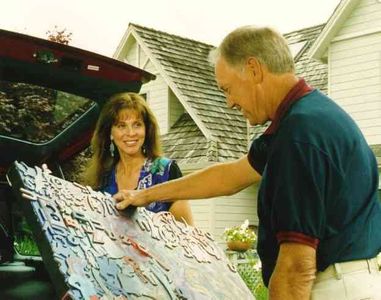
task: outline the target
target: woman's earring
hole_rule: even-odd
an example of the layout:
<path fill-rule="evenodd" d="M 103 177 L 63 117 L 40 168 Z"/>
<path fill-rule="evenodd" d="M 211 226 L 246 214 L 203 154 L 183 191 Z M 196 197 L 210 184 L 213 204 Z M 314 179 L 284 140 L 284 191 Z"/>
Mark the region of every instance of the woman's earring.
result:
<path fill-rule="evenodd" d="M 114 138 L 110 137 L 110 144 L 109 149 L 111 157 L 114 157 L 115 146 L 114 145 L 113 139 Z"/>
<path fill-rule="evenodd" d="M 142 152 L 145 156 L 147 152 L 146 147 L 144 144 L 142 147 Z"/>

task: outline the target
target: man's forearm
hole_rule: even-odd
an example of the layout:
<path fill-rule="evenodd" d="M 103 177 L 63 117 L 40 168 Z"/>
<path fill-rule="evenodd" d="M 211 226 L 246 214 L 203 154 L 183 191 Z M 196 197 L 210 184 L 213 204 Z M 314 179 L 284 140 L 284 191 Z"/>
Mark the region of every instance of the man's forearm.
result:
<path fill-rule="evenodd" d="M 250 179 L 242 178 L 243 174 L 234 174 L 240 170 L 235 170 L 235 166 L 234 163 L 224 163 L 222 164 L 218 164 L 193 173 L 178 179 L 154 186 L 144 191 L 143 194 L 144 199 L 150 202 L 155 201 L 172 201 L 184 199 L 202 199 L 233 194 L 241 190 L 249 185 L 254 181 Z"/>
<path fill-rule="evenodd" d="M 135 191 L 121 190 L 112 197 L 119 203 L 115 206 L 119 209 L 124 209 L 130 205 L 141 206 L 145 206 L 155 201 L 173 201 L 185 199 L 203 199 L 225 195 L 231 195 L 247 187 L 256 181 L 260 180 L 259 174 L 252 168 L 246 157 L 240 159 L 232 162 L 218 164 L 196 172 L 175 180 L 156 185 L 144 190 Z"/>
<path fill-rule="evenodd" d="M 285 273 L 284 274 L 278 273 L 274 273 L 271 279 L 269 286 L 269 300 L 291 300 L 295 299 L 302 300 L 309 300 L 311 292 L 313 281 L 313 277 L 307 277 L 295 276 L 295 274 Z"/>
<path fill-rule="evenodd" d="M 269 295 L 271 300 L 286 300 L 290 299 L 309 300 L 316 271 L 316 250 L 309 246 L 303 244 L 293 243 L 282 243 L 280 246 L 280 250 L 275 268 L 270 280 L 269 287 Z"/>

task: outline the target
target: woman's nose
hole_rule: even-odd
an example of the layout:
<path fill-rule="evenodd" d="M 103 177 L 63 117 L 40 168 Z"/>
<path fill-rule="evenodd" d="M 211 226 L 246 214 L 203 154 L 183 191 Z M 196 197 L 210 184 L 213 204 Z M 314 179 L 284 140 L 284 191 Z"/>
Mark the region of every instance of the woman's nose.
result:
<path fill-rule="evenodd" d="M 125 134 L 130 136 L 135 134 L 135 129 L 131 126 L 126 126 L 124 131 L 124 135 Z"/>

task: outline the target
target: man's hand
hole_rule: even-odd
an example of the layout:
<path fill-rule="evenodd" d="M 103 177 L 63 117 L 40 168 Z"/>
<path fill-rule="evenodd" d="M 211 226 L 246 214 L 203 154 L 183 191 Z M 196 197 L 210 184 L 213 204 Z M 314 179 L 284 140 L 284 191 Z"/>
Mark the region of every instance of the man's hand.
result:
<path fill-rule="evenodd" d="M 145 200 L 143 194 L 144 190 L 121 190 L 112 197 L 118 202 L 116 206 L 117 209 L 122 210 L 126 208 L 131 205 L 136 206 L 145 206 L 149 204 L 149 202 Z"/>

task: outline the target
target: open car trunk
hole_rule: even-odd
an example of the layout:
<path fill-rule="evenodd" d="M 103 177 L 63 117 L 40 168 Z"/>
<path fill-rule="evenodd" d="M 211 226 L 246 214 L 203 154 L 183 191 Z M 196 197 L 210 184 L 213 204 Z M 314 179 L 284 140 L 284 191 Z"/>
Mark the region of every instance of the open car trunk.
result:
<path fill-rule="evenodd" d="M 32 163 L 38 163 L 48 160 L 53 154 L 55 159 L 64 160 L 87 147 L 101 106 L 111 95 L 121 92 L 139 92 L 142 84 L 156 77 L 143 70 L 110 58 L 80 49 L 17 33 L 0 30 L 0 82 L 0 99 L 2 106 L 0 113 L 3 119 L 0 123 L 0 172 L 4 172 L 13 161 L 19 159 Z M 26 112 L 22 115 L 18 110 L 28 108 L 27 101 L 36 102 L 34 106 L 45 105 L 45 110 L 51 111 L 51 116 L 45 111 L 45 117 L 42 121 L 46 126 L 42 128 L 37 128 L 27 136 L 19 132 L 30 132 L 28 120 L 35 120 L 38 116 L 38 110 Z M 25 90 L 25 83 L 29 86 L 32 93 L 29 98 L 17 92 Z M 71 111 L 65 116 L 59 115 L 58 109 L 64 110 L 71 105 Z M 38 129 L 51 132 L 38 138 L 41 134 Z M 5 119 L 7 113 L 9 118 L 13 118 L 13 124 Z"/>
<path fill-rule="evenodd" d="M 0 299 L 55 299 L 56 295 L 40 256 L 29 226 L 25 219 L 24 214 L 11 190 L 5 175 L 14 161 L 18 160 L 27 162 L 32 165 L 47 163 L 56 175 L 62 177 L 60 170 L 60 163 L 70 159 L 76 154 L 88 147 L 100 109 L 111 95 L 121 92 L 139 92 L 143 83 L 153 80 L 155 76 L 143 70 L 119 61 L 87 51 L 73 47 L 17 33 L 0 30 Z"/>

